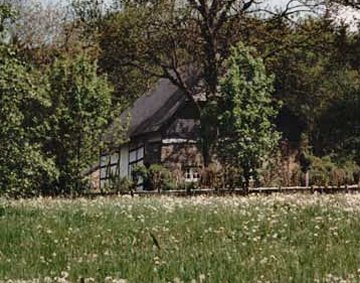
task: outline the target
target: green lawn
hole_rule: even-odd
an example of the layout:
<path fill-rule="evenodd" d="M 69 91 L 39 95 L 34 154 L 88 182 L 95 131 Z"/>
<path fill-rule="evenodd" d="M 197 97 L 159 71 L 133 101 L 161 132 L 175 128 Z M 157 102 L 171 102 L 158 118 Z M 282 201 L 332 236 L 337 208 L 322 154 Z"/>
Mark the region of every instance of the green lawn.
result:
<path fill-rule="evenodd" d="M 94 200 L 59 200 L 43 199 L 14 201 L 0 200 L 0 282 L 21 279 L 33 282 L 235 282 L 338 282 L 342 279 L 348 282 L 360 282 L 360 195 L 317 196 L 313 195 L 273 195 L 274 196 L 170 198 L 102 198 Z"/>

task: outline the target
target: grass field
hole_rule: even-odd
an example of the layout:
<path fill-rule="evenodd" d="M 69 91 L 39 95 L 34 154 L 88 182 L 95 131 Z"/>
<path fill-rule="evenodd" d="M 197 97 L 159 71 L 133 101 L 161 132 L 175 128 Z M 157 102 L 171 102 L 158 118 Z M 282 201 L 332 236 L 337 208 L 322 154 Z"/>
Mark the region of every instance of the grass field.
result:
<path fill-rule="evenodd" d="M 0 200 L 0 282 L 232 282 L 360 282 L 360 195 L 315 196 L 311 195 L 275 195 L 243 197 L 149 198 L 102 198 L 94 200 L 57 200 L 45 199 L 12 201 Z"/>

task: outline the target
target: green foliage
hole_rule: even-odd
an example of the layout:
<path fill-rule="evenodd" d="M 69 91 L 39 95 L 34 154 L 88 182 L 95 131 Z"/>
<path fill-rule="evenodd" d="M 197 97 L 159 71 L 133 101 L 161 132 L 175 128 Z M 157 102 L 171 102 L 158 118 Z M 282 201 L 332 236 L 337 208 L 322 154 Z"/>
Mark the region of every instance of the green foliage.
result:
<path fill-rule="evenodd" d="M 132 174 L 135 184 L 140 180 L 142 180 L 144 184 L 144 188 L 148 190 L 158 190 L 159 192 L 163 190 L 174 189 L 176 188 L 176 185 L 172 178 L 171 173 L 168 169 L 161 165 L 157 164 L 152 164 L 148 168 L 142 165 L 136 165 L 132 170 Z"/>
<path fill-rule="evenodd" d="M 7 193 L 13 195 L 31 195 L 36 194 L 46 189 L 57 176 L 58 172 L 52 159 L 43 153 L 42 143 L 46 126 L 43 120 L 44 114 L 50 108 L 50 102 L 47 96 L 46 85 L 38 73 L 19 61 L 11 55 L 4 54 L 0 60 L 0 167 L 0 194 Z"/>
<path fill-rule="evenodd" d="M 308 149 L 300 158 L 303 173 L 308 170 L 310 160 L 315 154 L 320 160 L 313 160 L 313 182 L 321 184 L 333 184 L 355 181 L 360 160 L 359 116 L 360 100 L 359 52 L 360 32 L 346 32 L 346 26 L 335 24 L 327 17 L 297 21 L 297 26 L 289 25 L 282 16 L 270 21 L 252 16 L 249 2 L 241 13 L 232 15 L 229 11 L 242 1 L 222 2 L 210 8 L 210 2 L 176 1 L 112 1 L 118 8 L 106 10 L 104 0 L 72 0 L 73 21 L 59 20 L 51 27 L 32 25 L 31 16 L 37 8 L 22 1 L 7 0 L 0 3 L 0 23 L 1 153 L 1 190 L 28 193 L 35 191 L 49 193 L 69 192 L 84 187 L 81 172 L 96 162 L 102 129 L 106 128 L 109 119 L 114 119 L 140 95 L 147 91 L 159 77 L 168 78 L 176 85 L 196 104 L 199 111 L 201 128 L 199 140 L 206 167 L 210 167 L 214 146 L 220 133 L 219 156 L 229 168 L 236 168 L 239 172 L 217 174 L 216 184 L 228 183 L 229 188 L 241 183 L 247 187 L 251 177 L 256 178 L 257 172 L 261 167 L 262 183 L 282 183 L 276 176 L 276 163 L 269 159 L 278 158 L 271 149 L 277 139 L 272 123 L 276 114 L 269 95 L 272 91 L 272 78 L 266 76 L 259 60 L 250 57 L 250 53 L 264 56 L 267 70 L 275 74 L 275 98 L 285 102 L 276 121 L 278 128 L 285 131 L 284 138 L 301 143 L 301 132 L 308 137 Z M 111 145 L 123 142 L 127 124 L 113 124 Z M 247 51 L 243 47 L 230 51 L 243 59 L 228 58 L 231 46 L 241 38 L 249 45 L 255 45 L 258 51 Z M 43 71 L 53 62 L 55 57 L 59 58 L 46 73 L 40 74 L 29 66 L 32 61 Z M 104 72 L 115 87 L 110 103 L 110 90 L 104 78 L 97 75 Z M 29 26 L 28 30 L 12 31 L 18 21 Z M 199 103 L 192 98 L 201 91 L 208 100 Z M 225 69 L 237 64 L 219 84 L 219 79 Z M 177 186 L 171 181 L 155 186 L 164 188 Z M 15 11 L 14 7 L 29 7 L 32 11 Z M 91 59 L 76 55 L 85 51 Z M 154 170 L 153 177 L 167 175 Z M 93 59 L 98 59 L 100 67 L 92 63 Z M 20 57 L 28 59 L 26 65 Z M 331 156 L 330 164 L 325 156 Z M 198 80 L 187 80 L 195 76 Z M 41 35 L 44 31 L 48 38 Z"/>
<path fill-rule="evenodd" d="M 153 164 L 149 167 L 148 172 L 148 174 L 150 182 L 150 186 L 151 188 L 159 191 L 163 190 L 170 189 L 173 187 L 172 176 L 171 178 L 171 173 L 168 169 L 161 165 L 157 164 Z"/>
<path fill-rule="evenodd" d="M 264 162 L 262 166 L 258 171 L 258 177 L 256 181 L 255 186 L 268 187 L 291 186 L 291 172 L 287 171 L 283 163 L 283 157 L 280 151 L 274 150 L 268 157 L 266 161 Z"/>
<path fill-rule="evenodd" d="M 298 127 L 303 127 L 304 131 L 311 132 L 315 126 L 316 121 L 321 113 L 336 94 L 336 82 L 334 79 L 338 70 L 332 56 L 334 49 L 334 41 L 335 33 L 330 22 L 323 19 L 309 19 L 299 23 L 299 28 L 290 28 L 286 26 L 282 27 L 281 39 L 287 44 L 296 43 L 290 48 L 286 45 L 267 60 L 267 67 L 276 75 L 274 83 L 276 96 L 284 102 L 284 108 L 281 110 L 289 112 L 296 117 Z M 289 139 L 299 139 L 299 137 L 290 132 Z"/>
<path fill-rule="evenodd" d="M 132 181 L 127 177 L 120 178 L 117 176 L 113 176 L 113 178 L 110 178 L 110 182 L 108 190 L 110 191 L 108 192 L 127 193 L 134 189 L 134 182 Z"/>
<path fill-rule="evenodd" d="M 310 178 L 310 184 L 320 186 L 336 186 L 357 184 L 359 181 L 358 175 L 359 177 L 360 168 L 355 162 L 351 161 L 341 162 L 337 162 L 337 158 L 329 155 L 321 157 L 316 156 L 308 154 L 307 157 L 311 165 L 309 170 Z"/>
<path fill-rule="evenodd" d="M 58 186 L 59 192 L 68 193 L 81 190 L 84 188 L 82 172 L 96 161 L 100 147 L 100 138 L 105 126 L 107 125 L 109 114 L 111 89 L 105 77 L 97 76 L 97 65 L 89 60 L 85 56 L 81 55 L 74 58 L 66 58 L 58 59 L 51 67 L 48 72 L 52 106 L 50 110 L 49 120 L 48 139 L 46 143 L 46 148 L 50 155 L 54 155 L 56 164 L 60 171 L 60 176 Z"/>
<path fill-rule="evenodd" d="M 275 81 L 276 98 L 285 102 L 277 125 L 289 140 L 298 142 L 302 131 L 308 133 L 316 153 L 320 155 L 329 154 L 333 149 L 352 158 L 358 158 L 355 151 L 358 141 L 353 131 L 356 122 L 351 123 L 345 130 L 346 146 L 329 138 L 332 134 L 326 133 L 341 131 L 342 127 L 327 127 L 330 123 L 320 122 L 329 118 L 333 109 L 342 108 L 341 100 L 346 91 L 344 85 L 352 85 L 356 80 L 348 79 L 342 84 L 350 65 L 360 61 L 357 57 L 359 53 L 358 44 L 345 31 L 345 27 L 332 23 L 328 17 L 307 18 L 298 17 L 297 25 L 289 24 L 285 14 L 275 16 L 276 20 L 265 20 L 250 12 L 253 2 L 248 2 L 243 12 L 231 15 L 232 5 L 244 4 L 240 1 L 224 2 L 211 6 L 210 2 L 179 1 L 134 1 L 111 1 L 119 5 L 117 10 L 113 10 L 99 21 L 98 12 L 90 4 L 84 5 L 80 17 L 86 11 L 96 11 L 87 14 L 90 19 L 90 28 L 95 19 L 99 33 L 98 41 L 101 51 L 99 60 L 102 69 L 109 74 L 109 78 L 117 86 L 113 97 L 119 105 L 125 106 L 147 90 L 158 77 L 166 77 L 183 90 L 190 100 L 198 92 L 202 92 L 208 100 L 199 106 L 201 128 L 200 140 L 205 166 L 210 165 L 217 134 L 216 108 L 221 99 L 218 92 L 220 76 L 224 73 L 224 61 L 228 58 L 231 46 L 241 39 L 249 45 L 256 46 L 260 55 L 266 59 L 266 66 L 269 71 L 276 74 Z M 200 80 L 190 83 L 186 80 L 190 76 L 195 76 Z M 90 1 L 78 1 L 86 4 Z M 95 1 L 98 5 L 102 1 Z M 341 103 L 335 105 L 336 100 Z M 287 119 L 289 115 L 293 120 Z"/>
<path fill-rule="evenodd" d="M 336 154 L 338 159 L 343 160 L 353 160 L 359 164 L 360 164 L 360 117 L 359 113 L 360 105 L 360 73 L 357 69 L 352 71 L 348 70 L 343 75 L 339 81 L 339 90 L 337 98 L 333 100 L 327 109 L 321 114 L 316 131 L 317 135 L 316 143 L 319 154 Z"/>
<path fill-rule="evenodd" d="M 228 70 L 221 82 L 221 91 L 223 99 L 220 109 L 219 119 L 220 129 L 219 153 L 224 163 L 237 167 L 241 167 L 243 171 L 244 185 L 247 190 L 251 177 L 256 177 L 256 172 L 264 160 L 271 152 L 277 144 L 280 135 L 274 130 L 274 126 L 271 121 L 277 113 L 276 108 L 271 98 L 273 78 L 266 74 L 264 65 L 260 59 L 254 58 L 251 54 L 251 50 L 241 43 L 232 49 L 232 53 L 227 63 Z"/>
<path fill-rule="evenodd" d="M 331 172 L 335 169 L 335 166 L 331 161 L 330 157 L 325 157 L 321 158 L 314 156 L 309 156 L 310 164 L 311 162 L 310 179 L 310 184 L 313 185 L 326 186 L 330 184 L 330 176 Z"/>
<path fill-rule="evenodd" d="M 198 185 L 203 188 L 217 189 L 222 187 L 224 186 L 223 182 L 224 168 L 223 168 L 216 163 L 211 163 L 206 167 L 202 168 L 199 173 L 200 173 L 200 177 L 199 184 L 195 183 L 197 182 L 191 182 L 193 183 L 193 187 L 195 187 Z"/>
<path fill-rule="evenodd" d="M 155 56 L 165 53 L 164 46 L 154 49 L 149 45 L 152 37 L 158 37 L 158 34 L 162 34 L 163 30 L 153 30 L 150 37 L 144 37 L 144 27 L 148 27 L 152 19 L 161 17 L 158 13 L 154 14 L 146 13 L 143 8 L 128 8 L 124 11 L 108 15 L 103 19 L 99 25 L 99 36 L 98 40 L 101 51 L 99 58 L 99 64 L 104 71 L 108 74 L 109 79 L 115 87 L 113 95 L 113 108 L 123 110 L 133 102 L 137 98 L 145 93 L 149 88 L 155 84 L 156 80 L 153 73 L 157 73 L 156 71 L 157 67 L 152 66 L 151 63 L 142 57 L 149 53 Z"/>
<path fill-rule="evenodd" d="M 360 179 L 360 167 L 356 162 L 352 161 L 346 161 L 340 165 L 344 172 L 345 173 L 344 180 L 343 184 L 359 184 Z"/>
<path fill-rule="evenodd" d="M 255 2 L 250 1 L 245 4 L 241 1 L 218 1 L 212 4 L 208 1 L 118 1 L 114 2 L 123 4 L 120 9 L 106 17 L 101 28 L 99 44 L 102 51 L 100 60 L 102 68 L 110 73 L 112 79 L 116 84 L 118 97 L 124 101 L 120 94 L 126 93 L 126 99 L 135 97 L 150 85 L 154 79 L 165 78 L 181 89 L 184 95 L 196 105 L 200 115 L 200 132 L 199 136 L 205 167 L 213 161 L 214 149 L 217 138 L 217 114 L 216 110 L 219 98 L 218 94 L 219 80 L 224 71 L 223 67 L 225 59 L 229 56 L 230 47 L 242 37 L 242 33 L 247 34 L 251 27 L 249 18 L 253 18 L 250 11 Z M 196 98 L 200 92 L 207 100 L 200 102 Z M 233 15 L 231 11 L 235 11 L 241 6 L 242 11 Z"/>
<path fill-rule="evenodd" d="M 143 180 L 145 183 L 148 179 L 148 169 L 143 165 L 135 165 L 134 167 L 133 165 L 131 172 L 131 176 L 133 180 L 133 181 L 136 185 L 140 180 Z"/>
<path fill-rule="evenodd" d="M 224 169 L 224 180 L 225 186 L 231 190 L 234 189 L 243 187 L 242 176 L 243 173 L 241 168 L 232 166 L 226 166 Z"/>
<path fill-rule="evenodd" d="M 306 134 L 313 152 L 317 157 L 336 153 L 339 159 L 345 159 L 354 160 L 359 163 L 360 159 L 359 154 L 359 116 L 356 109 L 360 108 L 359 51 L 359 32 L 347 32 L 347 26 L 332 22 L 328 17 L 322 17 L 300 21 L 297 28 L 283 27 L 279 32 L 284 43 L 289 44 L 294 43 L 293 49 L 286 45 L 266 60 L 267 68 L 275 74 L 275 94 L 277 98 L 282 100 L 283 104 L 278 121 L 278 125 L 286 138 L 293 142 L 301 142 L 301 134 Z"/>

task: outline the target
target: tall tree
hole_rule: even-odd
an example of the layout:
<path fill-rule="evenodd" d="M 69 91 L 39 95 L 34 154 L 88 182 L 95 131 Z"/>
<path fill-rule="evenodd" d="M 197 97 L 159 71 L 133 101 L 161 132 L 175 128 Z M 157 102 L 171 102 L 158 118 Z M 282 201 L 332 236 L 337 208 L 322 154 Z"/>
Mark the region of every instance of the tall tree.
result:
<path fill-rule="evenodd" d="M 219 127 L 220 131 L 219 144 L 219 155 L 224 164 L 241 168 L 243 172 L 244 184 L 244 190 L 248 193 L 249 182 L 252 177 L 257 177 L 257 171 L 261 166 L 265 158 L 269 156 L 272 151 L 277 145 L 280 135 L 275 130 L 273 120 L 277 114 L 277 109 L 276 104 L 272 101 L 273 83 L 273 77 L 266 74 L 265 67 L 261 59 L 254 58 L 251 54 L 251 50 L 241 43 L 232 49 L 230 57 L 227 62 L 227 73 L 221 81 L 221 90 L 222 96 L 221 105 L 219 108 Z"/>
<path fill-rule="evenodd" d="M 0 43 L 0 153 L 0 194 L 21 195 L 34 195 L 48 190 L 50 185 L 57 177 L 57 170 L 52 159 L 43 154 L 43 150 L 42 143 L 45 137 L 46 122 L 44 124 L 44 115 L 50 106 L 50 102 L 47 96 L 46 82 L 41 76 L 41 74 L 32 69 L 29 65 L 18 60 L 11 46 L 4 43 Z M 6 31 L 5 24 L 11 14 L 11 10 L 9 6 L 0 6 L 1 28 Z"/>
<path fill-rule="evenodd" d="M 46 144 L 46 148 L 49 153 L 54 156 L 56 164 L 60 171 L 60 176 L 58 186 L 59 190 L 64 193 L 69 193 L 83 189 L 83 179 L 82 172 L 90 166 L 97 160 L 101 134 L 107 122 L 111 100 L 111 89 L 105 77 L 97 75 L 97 65 L 82 55 L 74 57 L 58 59 L 49 70 L 49 83 L 51 91 L 51 100 L 52 104 L 49 117 L 50 129 L 49 139 Z"/>
<path fill-rule="evenodd" d="M 304 38 L 303 43 L 288 49 L 281 50 L 266 60 L 267 68 L 276 74 L 275 83 L 275 96 L 284 102 L 278 121 L 284 131 L 285 137 L 292 141 L 299 142 L 302 133 L 306 134 L 315 154 L 328 154 L 326 142 L 332 140 L 321 128 L 329 128 L 324 121 L 324 117 L 334 105 L 340 103 L 351 94 L 355 102 L 358 85 L 358 56 L 359 40 L 356 34 L 347 32 L 347 25 L 339 25 L 328 17 L 315 19 L 309 19 L 303 22 L 296 28 L 287 31 L 285 35 L 286 40 L 292 42 L 300 42 Z M 319 31 L 316 35 L 307 33 L 310 29 Z M 348 122 L 355 128 L 356 119 L 352 119 Z M 339 123 L 348 123 L 343 119 L 339 119 Z M 340 127 L 340 131 L 345 130 L 344 126 Z"/>

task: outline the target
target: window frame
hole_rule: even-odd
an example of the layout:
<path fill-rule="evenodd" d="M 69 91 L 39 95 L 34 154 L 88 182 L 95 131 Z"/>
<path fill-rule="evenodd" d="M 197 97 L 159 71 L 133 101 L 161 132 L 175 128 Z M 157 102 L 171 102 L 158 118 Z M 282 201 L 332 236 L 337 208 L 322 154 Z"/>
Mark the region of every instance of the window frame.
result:
<path fill-rule="evenodd" d="M 200 172 L 199 172 L 201 168 L 198 166 L 186 166 L 184 172 L 184 181 L 187 183 L 195 183 L 200 181 Z"/>
<path fill-rule="evenodd" d="M 128 175 L 131 180 L 133 179 L 132 172 L 132 167 L 136 165 L 144 165 L 145 153 L 145 144 L 141 144 L 129 150 L 128 157 Z M 136 184 L 137 188 L 142 189 L 144 184 L 144 180 L 139 180 L 138 184 Z M 129 161 L 131 160 L 130 157 L 132 152 L 135 152 L 135 158 L 133 161 Z M 141 153 L 141 154 L 138 153 L 142 152 Z"/>
<path fill-rule="evenodd" d="M 115 172 L 114 176 L 118 178 L 120 175 L 120 168 L 121 152 L 120 148 L 115 151 L 110 152 L 112 153 L 100 154 L 99 163 L 99 185 L 100 189 L 104 186 L 109 185 L 109 182 L 111 178 L 113 172 Z M 113 160 L 113 156 L 115 155 L 117 156 L 114 162 Z M 106 158 L 105 162 L 103 162 L 102 158 Z M 103 175 L 104 170 L 105 168 L 105 175 Z"/>

